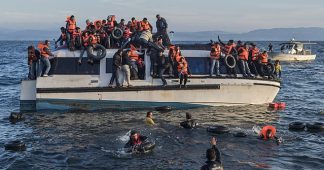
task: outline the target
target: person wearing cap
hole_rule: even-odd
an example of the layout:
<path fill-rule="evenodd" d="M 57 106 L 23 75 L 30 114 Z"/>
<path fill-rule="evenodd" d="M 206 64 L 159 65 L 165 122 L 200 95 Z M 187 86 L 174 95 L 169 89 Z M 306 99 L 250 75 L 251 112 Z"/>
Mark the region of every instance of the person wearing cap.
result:
<path fill-rule="evenodd" d="M 166 18 L 161 17 L 158 13 L 156 16 L 157 19 L 156 24 L 157 32 L 155 36 L 161 36 L 163 37 L 163 41 L 165 46 L 169 46 L 171 44 L 170 41 L 167 31 L 168 25 L 165 19 Z"/>
<path fill-rule="evenodd" d="M 195 122 L 196 121 L 192 119 L 192 115 L 191 114 L 187 112 L 186 115 L 186 120 L 180 123 L 180 127 L 181 126 L 186 129 L 192 129 L 194 128 L 199 124 Z"/>
<path fill-rule="evenodd" d="M 132 130 L 129 137 L 129 141 L 125 144 L 124 148 L 131 148 L 137 145 L 139 145 L 143 143 L 147 138 L 148 137 L 140 135 L 140 133 L 134 130 Z"/>

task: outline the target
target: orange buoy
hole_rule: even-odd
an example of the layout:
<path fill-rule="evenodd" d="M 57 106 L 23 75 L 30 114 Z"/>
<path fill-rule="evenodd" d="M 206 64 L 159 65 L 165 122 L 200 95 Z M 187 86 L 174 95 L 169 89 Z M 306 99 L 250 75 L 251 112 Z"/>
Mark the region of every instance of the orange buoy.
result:
<path fill-rule="evenodd" d="M 286 103 L 282 102 L 280 102 L 279 101 L 278 106 L 280 109 L 284 109 L 286 107 Z"/>
<path fill-rule="evenodd" d="M 269 107 L 275 109 L 279 108 L 278 107 L 278 103 L 276 103 L 272 102 L 274 103 L 269 103 Z"/>

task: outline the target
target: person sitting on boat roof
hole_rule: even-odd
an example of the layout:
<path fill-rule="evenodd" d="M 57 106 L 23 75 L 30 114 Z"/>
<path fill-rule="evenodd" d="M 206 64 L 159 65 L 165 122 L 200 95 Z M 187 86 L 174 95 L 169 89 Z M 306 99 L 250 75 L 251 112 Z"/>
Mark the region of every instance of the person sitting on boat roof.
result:
<path fill-rule="evenodd" d="M 85 50 L 86 52 L 89 45 L 89 40 L 90 34 L 89 36 L 89 31 L 84 31 L 82 37 L 82 43 L 81 50 L 78 62 L 80 64 L 82 64 L 82 58 L 84 54 Z"/>
<path fill-rule="evenodd" d="M 132 44 L 130 44 L 130 51 L 129 49 L 128 54 L 130 58 L 130 65 L 131 73 L 132 71 L 134 75 L 137 74 L 138 74 L 138 68 L 137 63 L 140 57 L 140 55 L 144 54 L 139 52 L 138 52 L 136 47 Z M 137 79 L 136 77 L 135 79 Z"/>
<path fill-rule="evenodd" d="M 40 53 L 37 49 L 36 50 L 34 46 L 29 46 L 28 49 L 28 61 L 29 71 L 28 78 L 31 80 L 35 80 L 36 78 L 37 72 L 37 68 L 38 62 L 40 58 Z"/>
<path fill-rule="evenodd" d="M 151 24 L 149 22 L 147 18 L 143 18 L 143 19 L 144 20 L 140 21 L 139 26 L 139 31 L 148 31 L 152 32 L 153 28 Z"/>
<path fill-rule="evenodd" d="M 91 25 L 93 25 L 93 24 L 88 18 L 86 21 L 86 27 L 85 31 L 91 31 L 90 28 L 91 30 Z"/>
<path fill-rule="evenodd" d="M 147 137 L 145 136 L 140 135 L 140 133 L 134 130 L 132 130 L 130 134 L 129 141 L 125 144 L 124 148 L 130 148 L 134 146 L 142 144 L 146 139 L 147 141 Z"/>
<path fill-rule="evenodd" d="M 219 77 L 220 77 L 220 65 L 219 61 L 221 56 L 221 48 L 218 42 L 217 42 L 213 44 L 211 48 L 210 57 L 210 65 L 211 63 L 210 70 L 210 77 L 212 77 L 214 73 L 216 67 L 216 76 Z"/>
<path fill-rule="evenodd" d="M 120 49 L 114 54 L 112 64 L 112 74 L 109 85 L 107 86 L 109 87 L 113 87 L 113 84 L 116 79 L 116 87 L 121 87 L 120 83 L 119 82 L 119 71 L 121 70 L 122 64 L 122 50 Z"/>
<path fill-rule="evenodd" d="M 186 120 L 180 123 L 180 127 L 181 126 L 186 129 L 192 129 L 196 127 L 198 125 L 195 121 L 195 120 L 192 119 L 192 115 L 191 114 L 187 112 L 186 115 Z"/>
<path fill-rule="evenodd" d="M 76 20 L 74 16 L 75 15 L 70 15 L 72 16 L 67 17 L 66 23 L 67 37 L 67 45 L 69 49 L 69 45 L 74 32 L 76 28 Z"/>
<path fill-rule="evenodd" d="M 207 149 L 206 153 L 206 157 L 207 159 L 206 164 L 201 167 L 201 170 L 223 170 L 221 163 L 221 161 L 220 152 L 216 146 L 217 142 L 217 139 L 214 137 L 213 137 L 210 142 L 213 148 Z"/>
<path fill-rule="evenodd" d="M 246 76 L 252 77 L 248 64 L 248 55 L 249 57 L 248 47 L 246 43 L 242 45 L 238 50 L 238 60 L 240 64 L 241 71 L 243 75 L 243 77 L 248 77 Z"/>
<path fill-rule="evenodd" d="M 158 37 L 158 36 L 162 36 L 164 44 L 163 45 L 167 46 L 171 44 L 170 41 L 167 30 L 168 26 L 167 22 L 166 22 L 165 18 L 161 17 L 158 13 L 156 16 L 157 19 L 156 24 L 157 31 L 155 36 Z"/>
<path fill-rule="evenodd" d="M 181 56 L 180 61 L 178 63 L 178 70 L 180 81 L 179 88 L 182 88 L 182 81 L 185 88 L 187 87 L 187 81 L 190 74 L 190 70 L 187 62 L 184 56 Z"/>
<path fill-rule="evenodd" d="M 55 48 L 57 48 L 57 44 L 59 41 L 60 46 L 62 46 L 65 42 L 66 44 L 67 38 L 66 33 L 66 29 L 63 27 L 61 27 L 60 30 L 61 30 L 61 34 L 59 38 L 58 38 L 56 42 L 55 40 Z"/>
<path fill-rule="evenodd" d="M 259 72 L 258 74 L 259 71 L 257 70 L 259 70 L 258 65 L 258 56 L 260 53 L 259 49 L 256 46 L 256 44 L 252 43 L 251 44 L 252 47 L 249 50 L 249 65 L 253 74 L 256 76 L 258 76 Z"/>
<path fill-rule="evenodd" d="M 274 73 L 277 78 L 281 78 L 281 73 L 282 69 L 280 63 L 280 61 L 278 60 L 276 60 L 275 63 L 274 67 L 275 65 L 275 72 Z"/>
<path fill-rule="evenodd" d="M 108 40 L 107 47 L 105 48 L 110 48 L 114 46 L 116 44 L 116 40 L 111 36 L 113 35 L 111 35 L 114 29 L 118 24 L 116 20 L 116 19 L 115 15 L 109 15 L 107 18 L 107 23 L 106 30 L 105 30 L 108 36 Z"/>
<path fill-rule="evenodd" d="M 150 112 L 147 112 L 145 121 L 147 125 L 151 125 L 149 126 L 155 125 L 155 122 L 153 120 L 153 115 L 152 111 L 148 111 Z"/>
<path fill-rule="evenodd" d="M 41 54 L 41 59 L 40 57 L 41 62 L 40 71 L 40 75 L 41 75 L 43 68 L 46 67 L 46 69 L 43 75 L 43 77 L 48 77 L 48 74 L 51 68 L 51 64 L 49 58 L 50 56 L 54 56 L 54 55 L 50 50 L 50 41 L 46 40 L 45 41 L 44 43 L 42 42 L 39 43 L 38 46 L 39 49 Z"/>
<path fill-rule="evenodd" d="M 131 87 L 132 85 L 130 83 L 130 59 L 128 53 L 129 50 L 125 50 L 124 52 L 123 50 L 122 57 L 122 65 L 121 70 L 124 76 L 123 76 L 127 83 L 127 87 Z M 124 81 L 125 80 L 121 81 L 124 82 Z"/>
<path fill-rule="evenodd" d="M 139 21 L 136 20 L 135 17 L 132 17 L 131 19 L 131 23 L 130 30 L 131 32 L 136 33 L 139 29 Z"/>

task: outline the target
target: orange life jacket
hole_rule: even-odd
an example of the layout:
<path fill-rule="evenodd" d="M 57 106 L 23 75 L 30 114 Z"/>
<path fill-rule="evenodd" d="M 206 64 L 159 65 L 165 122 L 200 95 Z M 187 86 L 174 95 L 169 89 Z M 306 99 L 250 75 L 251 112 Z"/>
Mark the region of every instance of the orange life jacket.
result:
<path fill-rule="evenodd" d="M 223 49 L 223 52 L 227 55 L 229 55 L 233 48 L 233 45 L 228 45 L 226 44 Z"/>
<path fill-rule="evenodd" d="M 151 29 L 150 25 L 148 21 L 146 23 L 143 21 L 141 21 L 140 24 L 140 31 L 145 31 Z"/>
<path fill-rule="evenodd" d="M 49 48 L 48 49 L 50 48 L 45 44 L 42 42 L 41 41 L 38 45 L 38 49 L 40 50 L 41 56 L 46 57 L 44 58 L 48 58 L 50 56 L 45 50 L 45 48 Z"/>
<path fill-rule="evenodd" d="M 73 33 L 76 28 L 76 22 L 74 19 L 73 21 L 69 18 L 71 17 L 67 17 L 66 23 L 67 21 L 68 23 L 68 32 Z"/>
<path fill-rule="evenodd" d="M 131 44 L 130 47 L 130 52 L 129 50 L 128 55 L 132 61 L 133 60 L 138 61 L 139 57 L 138 53 L 137 55 L 137 51 L 136 47 Z"/>
<path fill-rule="evenodd" d="M 262 53 L 258 55 L 258 57 L 261 61 L 261 63 L 266 64 L 268 63 L 268 56 L 269 55 L 265 54 Z"/>
<path fill-rule="evenodd" d="M 91 41 L 88 41 L 90 45 L 94 45 L 97 44 L 98 41 L 97 40 L 96 35 L 95 37 L 92 33 L 89 37 L 90 39 L 89 40 Z"/>
<path fill-rule="evenodd" d="M 270 130 L 271 130 L 270 139 L 274 138 L 276 133 L 276 128 L 274 126 L 268 125 L 266 126 L 264 126 L 260 132 L 260 133 L 259 135 L 263 137 L 263 139 L 267 140 L 268 139 L 269 139 L 267 135 L 267 131 Z"/>
<path fill-rule="evenodd" d="M 253 62 L 254 61 L 258 59 L 257 57 L 259 53 L 259 49 L 256 47 L 252 47 L 250 50 L 251 54 L 251 58 Z"/>
<path fill-rule="evenodd" d="M 237 55 L 239 55 L 239 59 L 247 61 L 248 59 L 249 54 L 248 51 L 245 47 L 240 47 L 238 50 L 239 54 Z"/>
<path fill-rule="evenodd" d="M 179 60 L 177 68 L 179 73 L 184 74 L 188 74 L 188 64 L 186 60 L 184 58 L 181 63 Z M 181 55 L 180 58 L 182 57 Z"/>
<path fill-rule="evenodd" d="M 220 58 L 221 50 L 221 49 L 219 45 L 214 45 L 210 48 L 212 48 L 212 51 L 210 53 L 210 58 L 215 59 L 219 59 Z"/>
<path fill-rule="evenodd" d="M 178 52 L 175 51 L 173 55 L 174 59 L 176 62 L 180 62 L 181 56 Z"/>
<path fill-rule="evenodd" d="M 100 20 L 96 20 L 95 22 L 94 20 L 94 25 L 96 30 L 100 30 L 102 26 L 102 21 Z"/>

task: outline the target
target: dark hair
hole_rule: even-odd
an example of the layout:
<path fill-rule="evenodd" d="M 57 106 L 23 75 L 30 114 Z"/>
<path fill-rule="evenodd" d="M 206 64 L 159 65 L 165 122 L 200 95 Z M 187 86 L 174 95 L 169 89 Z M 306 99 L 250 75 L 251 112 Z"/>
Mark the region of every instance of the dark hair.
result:
<path fill-rule="evenodd" d="M 120 21 L 122 22 L 126 20 L 122 19 Z"/>
<path fill-rule="evenodd" d="M 216 159 L 216 154 L 214 149 L 210 148 L 211 149 L 207 149 L 206 153 L 206 157 L 208 160 L 209 161 L 217 160 Z"/>
<path fill-rule="evenodd" d="M 73 17 L 74 19 L 74 15 L 69 16 L 72 18 Z"/>
<path fill-rule="evenodd" d="M 159 13 L 158 15 L 157 13 L 156 17 L 160 17 Z"/>
<path fill-rule="evenodd" d="M 146 117 L 149 117 L 150 113 L 152 113 L 152 111 L 148 111 Z"/>
<path fill-rule="evenodd" d="M 46 44 L 50 41 L 47 40 L 45 40 L 45 44 Z"/>
<path fill-rule="evenodd" d="M 191 119 L 192 117 L 192 115 L 188 112 L 186 112 L 186 119 Z"/>
<path fill-rule="evenodd" d="M 143 20 L 147 20 L 146 16 L 144 19 L 143 17 Z"/>
<path fill-rule="evenodd" d="M 131 20 L 135 20 L 135 17 L 132 17 Z"/>

